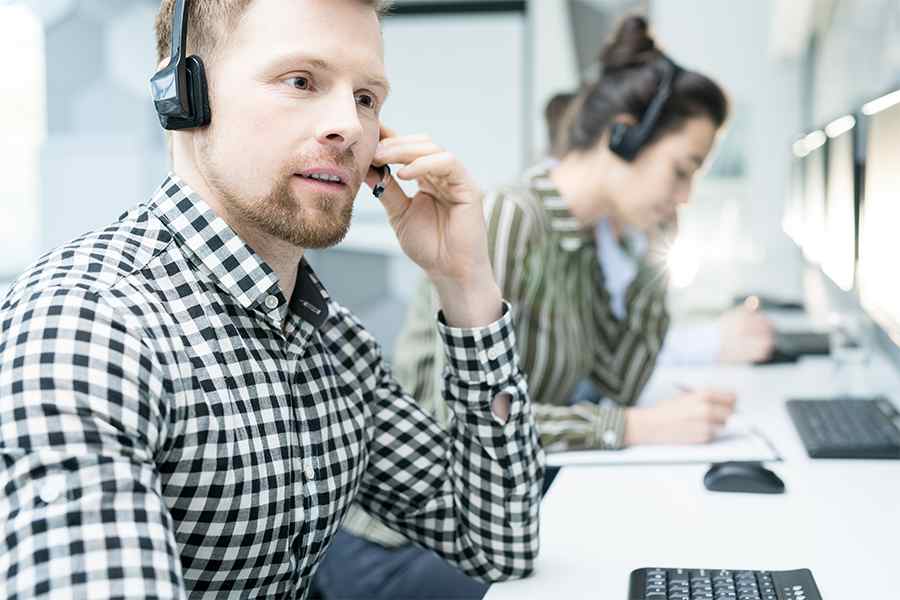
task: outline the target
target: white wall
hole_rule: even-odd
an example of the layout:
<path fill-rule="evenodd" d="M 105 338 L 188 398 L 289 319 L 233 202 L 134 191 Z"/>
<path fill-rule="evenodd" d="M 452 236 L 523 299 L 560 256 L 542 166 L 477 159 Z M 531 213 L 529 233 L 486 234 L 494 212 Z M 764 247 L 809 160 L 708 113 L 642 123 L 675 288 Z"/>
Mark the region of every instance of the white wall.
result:
<path fill-rule="evenodd" d="M 579 84 L 579 77 L 571 24 L 571 18 L 568 0 L 558 0 L 550 1 L 532 0 L 529 4 L 533 60 L 531 68 L 531 89 L 522 91 L 531 94 L 532 101 L 529 115 L 532 133 L 532 159 L 547 153 L 547 131 L 543 114 L 544 106 L 555 94 L 576 89 Z"/>
<path fill-rule="evenodd" d="M 382 114 L 383 123 L 400 134 L 427 133 L 439 145 L 454 153 L 485 190 L 513 181 L 525 166 L 525 97 L 523 93 L 526 77 L 525 49 L 526 23 L 524 16 L 516 12 L 493 15 L 396 16 L 384 21 L 385 62 L 392 91 Z M 357 223 L 377 223 L 388 227 L 380 204 L 373 200 L 368 189 L 364 187 L 357 201 L 355 213 Z M 364 248 L 365 242 L 351 229 L 351 243 Z M 411 192 L 415 186 L 403 184 Z"/>
<path fill-rule="evenodd" d="M 46 126 L 44 104 L 43 34 L 40 21 L 21 6 L 0 6 L 0 62 L 5 56 L 16 59 L 2 62 L 3 75 L 0 79 L 0 279 L 11 278 L 32 260 L 37 251 L 38 214 L 38 202 L 40 191 L 40 148 L 45 136 Z M 0 294 L 5 290 L 0 282 Z"/>

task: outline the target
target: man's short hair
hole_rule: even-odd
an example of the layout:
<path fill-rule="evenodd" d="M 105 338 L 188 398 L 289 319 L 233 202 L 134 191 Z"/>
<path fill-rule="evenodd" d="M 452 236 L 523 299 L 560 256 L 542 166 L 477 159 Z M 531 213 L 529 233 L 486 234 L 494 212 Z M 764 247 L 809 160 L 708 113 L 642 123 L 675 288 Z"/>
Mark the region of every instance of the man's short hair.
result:
<path fill-rule="evenodd" d="M 188 6 L 188 32 L 187 53 L 197 54 L 204 59 L 215 54 L 220 45 L 237 26 L 241 17 L 253 0 L 190 0 Z M 157 46 L 157 59 L 160 63 L 170 57 L 173 16 L 176 0 L 162 0 L 155 26 Z M 355 0 L 370 7 L 381 17 L 388 11 L 393 0 Z"/>

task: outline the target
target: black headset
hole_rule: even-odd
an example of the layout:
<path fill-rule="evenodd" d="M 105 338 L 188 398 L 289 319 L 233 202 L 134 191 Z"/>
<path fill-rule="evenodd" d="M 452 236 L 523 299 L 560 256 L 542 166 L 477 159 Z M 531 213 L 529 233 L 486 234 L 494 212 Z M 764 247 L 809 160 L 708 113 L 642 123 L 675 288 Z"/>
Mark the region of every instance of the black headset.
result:
<path fill-rule="evenodd" d="M 663 107 L 671 95 L 675 78 L 683 69 L 667 57 L 663 56 L 660 60 L 663 65 L 664 71 L 659 87 L 644 113 L 639 124 L 635 125 L 628 125 L 621 123 L 615 123 L 611 126 L 609 146 L 610 150 L 627 161 L 632 161 L 651 138 L 661 115 Z"/>
<path fill-rule="evenodd" d="M 197 55 L 185 56 L 187 43 L 187 0 L 177 0 L 173 17 L 170 58 L 168 65 L 153 76 L 150 82 L 151 95 L 162 127 L 167 130 L 177 130 L 201 127 L 209 124 L 211 117 L 207 82 L 203 62 Z"/>

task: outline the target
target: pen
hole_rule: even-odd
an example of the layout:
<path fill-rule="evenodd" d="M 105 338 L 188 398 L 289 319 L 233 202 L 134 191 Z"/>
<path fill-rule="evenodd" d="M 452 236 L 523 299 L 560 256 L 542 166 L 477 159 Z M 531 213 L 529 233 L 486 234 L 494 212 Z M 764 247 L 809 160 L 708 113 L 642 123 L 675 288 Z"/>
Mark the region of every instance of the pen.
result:
<path fill-rule="evenodd" d="M 684 393 L 694 393 L 698 390 L 694 387 L 683 383 L 676 382 L 675 387 L 680 391 Z M 734 415 L 739 414 L 737 406 L 735 405 L 733 412 Z"/>

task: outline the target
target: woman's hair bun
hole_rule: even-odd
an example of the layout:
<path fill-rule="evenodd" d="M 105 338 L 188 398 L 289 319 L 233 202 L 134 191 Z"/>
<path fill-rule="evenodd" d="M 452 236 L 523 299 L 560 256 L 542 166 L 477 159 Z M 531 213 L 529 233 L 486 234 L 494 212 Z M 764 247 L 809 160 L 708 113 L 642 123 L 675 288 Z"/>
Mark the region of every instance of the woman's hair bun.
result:
<path fill-rule="evenodd" d="M 572 103 L 565 116 L 564 133 L 553 139 L 559 146 L 553 150 L 560 158 L 576 151 L 585 152 L 595 148 L 618 115 L 629 115 L 640 122 L 655 98 L 666 75 L 671 72 L 670 91 L 661 105 L 659 113 L 644 146 L 648 146 L 664 135 L 679 128 L 689 119 L 695 117 L 708 117 L 718 129 L 724 123 L 728 113 L 728 101 L 722 89 L 710 78 L 696 71 L 672 69 L 673 64 L 659 48 L 649 30 L 647 19 L 633 14 L 622 20 L 599 56 L 599 73 L 595 80 L 589 82 Z"/>
<path fill-rule="evenodd" d="M 647 20 L 643 16 L 633 15 L 623 19 L 609 42 L 602 51 L 599 58 L 603 69 L 606 73 L 617 70 L 643 66 L 659 58 L 661 54 L 653 38 L 650 34 Z"/>

